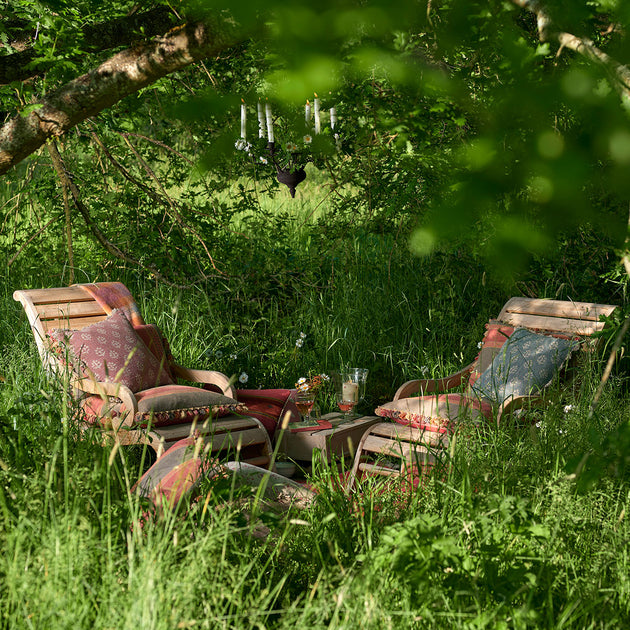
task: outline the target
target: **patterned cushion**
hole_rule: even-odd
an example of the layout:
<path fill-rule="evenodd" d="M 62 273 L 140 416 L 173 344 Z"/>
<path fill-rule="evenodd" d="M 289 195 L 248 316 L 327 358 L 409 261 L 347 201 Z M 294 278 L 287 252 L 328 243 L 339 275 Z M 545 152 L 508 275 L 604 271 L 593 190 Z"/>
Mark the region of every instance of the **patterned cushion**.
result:
<path fill-rule="evenodd" d="M 148 498 L 156 505 L 161 507 L 166 503 L 172 508 L 178 503 L 183 496 L 193 489 L 200 478 L 213 472 L 218 473 L 221 469 L 216 460 L 205 457 L 203 453 L 203 442 L 198 444 L 198 436 L 191 436 L 177 442 L 162 455 L 141 478 L 132 489 L 142 496 Z"/>
<path fill-rule="evenodd" d="M 195 421 L 202 422 L 210 416 L 214 418 L 222 417 L 233 413 L 244 414 L 248 411 L 246 406 L 227 396 L 195 387 L 180 385 L 169 385 L 136 392 L 138 410 L 134 417 L 134 423 L 145 427 L 149 422 L 156 427 L 187 423 Z M 88 421 L 97 422 L 106 417 L 118 417 L 126 411 L 124 405 L 116 399 L 105 401 L 98 396 L 89 396 L 83 402 L 82 407 Z"/>
<path fill-rule="evenodd" d="M 135 392 L 151 387 L 173 383 L 172 379 L 136 333 L 129 321 L 121 311 L 114 310 L 106 319 L 78 330 L 52 330 L 49 335 L 53 342 L 53 349 L 62 361 L 67 357 L 73 369 L 79 376 L 102 382 L 117 382 L 125 385 Z"/>
<path fill-rule="evenodd" d="M 152 324 L 145 324 L 141 325 L 133 325 L 134 330 L 152 353 L 169 376 L 172 382 L 177 382 L 171 370 L 170 365 L 174 360 L 168 342 L 158 327 Z"/>
<path fill-rule="evenodd" d="M 501 323 L 496 320 L 491 320 L 486 325 L 486 331 L 483 339 L 480 345 L 481 349 L 474 362 L 472 371 L 471 371 L 468 384 L 473 385 L 479 377 L 491 364 L 504 344 L 514 332 L 514 327 Z"/>
<path fill-rule="evenodd" d="M 375 411 L 376 415 L 392 419 L 400 424 L 429 431 L 445 433 L 454 429 L 458 421 L 467 418 L 473 420 L 483 417 L 490 417 L 492 413 L 492 407 L 489 403 L 470 398 L 463 394 L 444 394 L 436 396 L 427 396 L 402 399 L 388 403 L 379 407 Z"/>
<path fill-rule="evenodd" d="M 511 397 L 524 396 L 539 392 L 550 383 L 559 369 L 566 361 L 579 344 L 577 340 L 566 339 L 538 334 L 526 329 L 518 328 L 511 336 L 489 366 L 481 375 L 472 387 L 473 391 L 480 397 L 499 405 Z"/>

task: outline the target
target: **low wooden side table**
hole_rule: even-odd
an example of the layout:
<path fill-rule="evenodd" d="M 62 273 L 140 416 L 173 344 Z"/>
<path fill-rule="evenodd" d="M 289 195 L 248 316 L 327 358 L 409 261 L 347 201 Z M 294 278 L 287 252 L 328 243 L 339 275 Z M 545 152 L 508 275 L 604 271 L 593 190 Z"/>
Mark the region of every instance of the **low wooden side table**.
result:
<path fill-rule="evenodd" d="M 314 449 L 319 449 L 323 458 L 327 461 L 331 460 L 332 456 L 344 457 L 349 455 L 353 455 L 364 433 L 374 424 L 383 419 L 376 416 L 361 416 L 344 422 L 340 413 L 333 413 L 322 415 L 321 419 L 328 420 L 333 426 L 332 428 L 309 431 L 292 432 L 287 429 L 282 435 L 279 451 L 294 460 L 311 462 Z"/>

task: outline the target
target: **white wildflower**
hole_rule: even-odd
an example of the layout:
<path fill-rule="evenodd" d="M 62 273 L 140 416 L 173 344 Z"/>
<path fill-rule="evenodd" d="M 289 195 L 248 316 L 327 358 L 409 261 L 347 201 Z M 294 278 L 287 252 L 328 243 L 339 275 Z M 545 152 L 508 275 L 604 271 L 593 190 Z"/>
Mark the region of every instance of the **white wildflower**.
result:
<path fill-rule="evenodd" d="M 300 331 L 299 336 L 301 339 L 305 339 L 307 335 L 305 334 L 307 333 L 301 332 Z"/>
<path fill-rule="evenodd" d="M 566 414 L 570 413 L 573 409 L 573 405 L 569 404 L 569 405 L 564 406 L 563 410 L 564 412 L 564 414 Z"/>
<path fill-rule="evenodd" d="M 483 344 L 482 343 L 481 341 L 477 343 L 477 348 L 480 349 L 481 349 Z"/>
<path fill-rule="evenodd" d="M 235 354 L 230 354 L 230 360 L 234 360 L 233 361 L 237 359 L 237 355 Z"/>
<path fill-rule="evenodd" d="M 235 143 L 235 148 L 238 150 L 249 151 L 251 147 L 251 145 L 241 138 L 239 138 Z"/>
<path fill-rule="evenodd" d="M 287 142 L 285 145 L 286 150 L 290 152 L 295 152 L 298 150 L 298 146 L 293 142 Z"/>
<path fill-rule="evenodd" d="M 313 139 L 312 136 L 307 134 L 303 138 L 303 142 L 306 144 L 311 144 Z"/>
<path fill-rule="evenodd" d="M 260 162 L 265 165 L 268 164 L 268 159 L 266 157 L 262 156 L 260 156 L 259 159 Z"/>
<path fill-rule="evenodd" d="M 242 372 L 239 377 L 239 382 L 243 384 L 247 383 L 249 378 L 247 374 L 248 373 Z"/>
<path fill-rule="evenodd" d="M 428 366 L 425 365 L 420 368 L 420 371 L 423 376 L 428 374 L 429 370 Z"/>
<path fill-rule="evenodd" d="M 303 338 L 298 338 L 295 343 L 296 348 L 300 348 L 303 346 L 304 342 Z"/>

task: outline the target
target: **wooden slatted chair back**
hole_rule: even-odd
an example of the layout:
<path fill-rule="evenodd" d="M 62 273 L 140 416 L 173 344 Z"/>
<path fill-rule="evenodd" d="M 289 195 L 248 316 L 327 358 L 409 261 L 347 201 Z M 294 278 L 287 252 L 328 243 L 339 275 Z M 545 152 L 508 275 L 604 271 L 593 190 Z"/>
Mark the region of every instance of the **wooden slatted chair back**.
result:
<path fill-rule="evenodd" d="M 605 322 L 600 320 L 600 316 L 610 316 L 617 307 L 612 305 L 544 299 L 513 297 L 504 306 L 497 319 L 501 322 L 513 326 L 553 333 L 562 333 L 587 337 L 604 329 Z"/>
<path fill-rule="evenodd" d="M 78 285 L 62 288 L 19 290 L 14 292 L 13 298 L 21 303 L 27 315 L 40 355 L 46 366 L 51 366 L 51 359 L 48 355 L 47 349 L 46 334 L 51 329 L 64 329 L 77 330 L 96 322 L 106 319 L 107 315 L 103 308 L 84 290 Z"/>

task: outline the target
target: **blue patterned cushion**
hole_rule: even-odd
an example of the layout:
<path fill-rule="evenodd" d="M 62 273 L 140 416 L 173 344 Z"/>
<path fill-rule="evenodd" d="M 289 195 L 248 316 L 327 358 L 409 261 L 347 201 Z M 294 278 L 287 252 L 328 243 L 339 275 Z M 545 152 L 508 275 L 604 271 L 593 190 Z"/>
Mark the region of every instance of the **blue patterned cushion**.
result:
<path fill-rule="evenodd" d="M 565 339 L 539 334 L 520 328 L 514 332 L 490 365 L 481 375 L 471 389 L 481 398 L 499 404 L 511 397 L 524 396 L 539 392 L 545 387 L 550 384 L 558 370 L 566 361 L 579 344 L 576 340 Z"/>

